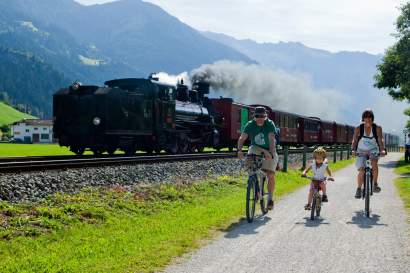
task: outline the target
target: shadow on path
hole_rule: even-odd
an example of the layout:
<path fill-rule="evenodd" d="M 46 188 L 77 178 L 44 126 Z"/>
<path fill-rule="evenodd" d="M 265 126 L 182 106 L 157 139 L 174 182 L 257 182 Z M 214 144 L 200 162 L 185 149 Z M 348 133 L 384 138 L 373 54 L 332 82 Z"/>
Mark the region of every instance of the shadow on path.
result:
<path fill-rule="evenodd" d="M 352 224 L 356 225 L 360 228 L 367 229 L 371 228 L 375 226 L 388 226 L 388 225 L 383 223 L 379 223 L 380 217 L 379 215 L 375 214 L 371 214 L 369 218 L 366 217 L 364 211 L 356 211 L 354 216 L 353 216 L 351 221 L 346 222 L 346 224 Z"/>
<path fill-rule="evenodd" d="M 328 225 L 331 223 L 327 222 L 323 222 L 326 220 L 320 217 L 318 218 L 313 219 L 315 220 L 310 220 L 310 217 L 304 217 L 305 221 L 303 222 L 297 222 L 294 224 L 299 225 L 304 224 L 306 228 L 307 227 L 317 227 L 321 225 Z"/>
<path fill-rule="evenodd" d="M 262 216 L 255 217 L 253 222 L 252 223 L 248 223 L 246 219 L 243 218 L 238 222 L 232 224 L 224 231 L 228 232 L 223 236 L 226 238 L 236 238 L 241 236 L 239 235 L 248 235 L 255 234 L 259 233 L 256 229 L 268 223 L 271 219 L 269 216 L 264 216 L 260 215 Z"/>

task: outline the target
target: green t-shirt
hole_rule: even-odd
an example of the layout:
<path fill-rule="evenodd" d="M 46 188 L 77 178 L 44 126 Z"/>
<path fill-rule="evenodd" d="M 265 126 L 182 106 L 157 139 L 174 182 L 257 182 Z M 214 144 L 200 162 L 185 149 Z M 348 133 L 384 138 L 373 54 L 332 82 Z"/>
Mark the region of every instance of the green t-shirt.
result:
<path fill-rule="evenodd" d="M 269 133 L 276 133 L 276 129 L 275 125 L 273 121 L 269 119 L 266 119 L 263 125 L 264 126 L 258 126 L 255 120 L 252 120 L 247 123 L 243 131 L 244 133 L 248 134 L 249 137 L 251 142 L 251 145 L 255 145 L 265 149 L 269 149 Z"/>

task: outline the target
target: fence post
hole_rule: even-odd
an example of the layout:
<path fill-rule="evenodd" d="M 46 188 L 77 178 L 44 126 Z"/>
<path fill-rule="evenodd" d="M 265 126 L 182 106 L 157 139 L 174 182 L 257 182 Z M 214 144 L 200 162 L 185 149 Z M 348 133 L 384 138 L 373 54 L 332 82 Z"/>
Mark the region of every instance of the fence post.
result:
<path fill-rule="evenodd" d="M 337 159 L 337 149 L 334 145 L 333 150 L 334 148 L 333 157 L 333 163 L 336 163 Z"/>
<path fill-rule="evenodd" d="M 347 159 L 350 159 L 350 153 L 351 155 L 350 149 L 350 145 L 346 145 L 347 155 Z"/>
<path fill-rule="evenodd" d="M 303 167 L 302 165 L 303 170 L 306 169 L 307 157 L 307 146 L 305 145 L 303 145 Z"/>
<path fill-rule="evenodd" d="M 287 146 L 285 146 L 283 147 L 284 151 L 283 172 L 287 172 L 288 166 L 288 159 L 289 147 Z"/>
<path fill-rule="evenodd" d="M 342 162 L 343 158 L 343 146 L 341 146 L 343 145 L 339 146 L 340 152 L 340 159 Z"/>

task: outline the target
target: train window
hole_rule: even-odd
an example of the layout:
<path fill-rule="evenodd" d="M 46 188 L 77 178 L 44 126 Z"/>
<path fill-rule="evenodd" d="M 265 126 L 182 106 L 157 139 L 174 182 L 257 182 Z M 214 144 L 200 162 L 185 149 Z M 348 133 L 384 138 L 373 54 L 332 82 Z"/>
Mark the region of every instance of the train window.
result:
<path fill-rule="evenodd" d="M 237 122 L 240 123 L 241 121 L 241 110 L 240 108 L 237 112 Z"/>
<path fill-rule="evenodd" d="M 285 127 L 285 116 L 283 115 L 281 115 L 280 120 L 280 127 Z"/>
<path fill-rule="evenodd" d="M 289 118 L 286 114 L 285 119 L 285 126 L 283 126 L 288 128 L 289 126 Z"/>

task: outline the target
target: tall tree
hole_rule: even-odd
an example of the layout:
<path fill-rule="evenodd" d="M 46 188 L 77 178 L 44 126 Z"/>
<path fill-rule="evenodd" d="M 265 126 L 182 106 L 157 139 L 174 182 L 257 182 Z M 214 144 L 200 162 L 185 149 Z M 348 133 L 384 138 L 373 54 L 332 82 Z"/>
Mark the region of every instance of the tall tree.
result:
<path fill-rule="evenodd" d="M 375 87 L 387 90 L 389 94 L 393 99 L 401 101 L 406 100 L 410 103 L 410 2 L 409 2 L 400 7 L 401 13 L 397 19 L 396 26 L 397 33 L 395 35 L 397 42 L 392 46 L 388 48 L 384 57 L 383 58 L 381 63 L 377 65 L 377 73 L 375 76 Z M 410 108 L 404 112 L 405 115 L 410 116 Z M 410 130 L 410 121 L 408 121 L 406 127 Z"/>

